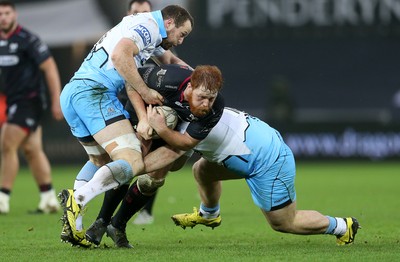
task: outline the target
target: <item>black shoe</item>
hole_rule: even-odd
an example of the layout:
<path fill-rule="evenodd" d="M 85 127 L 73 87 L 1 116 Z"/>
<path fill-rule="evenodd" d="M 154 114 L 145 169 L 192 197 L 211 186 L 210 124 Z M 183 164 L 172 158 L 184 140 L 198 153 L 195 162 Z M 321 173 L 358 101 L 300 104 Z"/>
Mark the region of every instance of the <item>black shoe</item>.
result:
<path fill-rule="evenodd" d="M 102 238 L 105 233 L 107 229 L 107 224 L 105 223 L 103 218 L 98 218 L 86 231 L 86 239 L 97 246 L 99 246 L 101 242 Z"/>
<path fill-rule="evenodd" d="M 114 242 L 115 246 L 121 248 L 133 248 L 133 247 L 129 242 L 127 238 L 125 230 L 121 230 L 116 228 L 111 224 L 110 223 L 107 227 L 107 236 L 111 238 Z"/>

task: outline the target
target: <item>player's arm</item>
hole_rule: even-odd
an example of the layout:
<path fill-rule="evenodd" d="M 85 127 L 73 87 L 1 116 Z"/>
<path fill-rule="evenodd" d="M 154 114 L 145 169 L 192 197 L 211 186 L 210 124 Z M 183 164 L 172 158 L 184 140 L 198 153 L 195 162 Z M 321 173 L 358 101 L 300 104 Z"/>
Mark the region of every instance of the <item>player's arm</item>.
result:
<path fill-rule="evenodd" d="M 186 66 L 192 69 L 193 71 L 193 68 L 177 56 L 170 51 L 171 50 L 166 50 L 163 55 L 162 55 L 156 58 L 163 64 L 178 64 Z"/>
<path fill-rule="evenodd" d="M 185 151 L 187 151 L 195 147 L 200 141 L 192 137 L 186 132 L 183 134 L 177 131 L 171 130 L 173 129 L 168 128 L 165 122 L 165 117 L 162 111 L 156 111 L 158 110 L 150 105 L 147 108 L 147 116 L 149 124 L 157 133 L 164 141 L 174 148 Z"/>
<path fill-rule="evenodd" d="M 61 110 L 59 96 L 60 98 L 61 87 L 61 83 L 57 66 L 53 57 L 49 57 L 40 64 L 39 68 L 44 74 L 45 79 L 47 84 L 51 101 L 51 108 L 53 117 L 57 120 L 63 119 L 63 115 Z"/>
<path fill-rule="evenodd" d="M 130 85 L 126 85 L 128 86 L 127 93 L 129 98 L 131 97 L 130 93 L 135 90 L 137 91 L 145 102 L 149 104 L 157 104 L 162 105 L 163 97 L 155 90 L 150 88 L 145 84 L 140 75 L 137 69 L 137 67 L 133 58 L 135 56 L 139 54 L 139 49 L 135 43 L 130 39 L 126 38 L 122 38 L 117 44 L 113 51 L 111 55 L 111 59 L 113 63 L 115 68 L 118 72 L 126 81 Z"/>
<path fill-rule="evenodd" d="M 158 170 L 164 167 L 169 165 L 182 157 L 185 153 L 186 152 L 172 147 L 168 145 L 157 148 L 156 150 L 155 150 L 149 153 L 144 159 L 145 169 L 144 173 L 147 173 Z"/>
<path fill-rule="evenodd" d="M 142 137 L 146 140 L 152 139 L 151 138 L 151 136 L 153 132 L 153 130 L 149 125 L 147 118 L 147 113 L 146 109 L 145 104 L 140 95 L 134 89 L 130 92 L 129 96 L 130 94 L 129 100 L 131 101 L 137 117 L 138 119 L 138 124 L 136 128 L 136 132 Z M 125 85 L 129 85 L 128 83 Z"/>

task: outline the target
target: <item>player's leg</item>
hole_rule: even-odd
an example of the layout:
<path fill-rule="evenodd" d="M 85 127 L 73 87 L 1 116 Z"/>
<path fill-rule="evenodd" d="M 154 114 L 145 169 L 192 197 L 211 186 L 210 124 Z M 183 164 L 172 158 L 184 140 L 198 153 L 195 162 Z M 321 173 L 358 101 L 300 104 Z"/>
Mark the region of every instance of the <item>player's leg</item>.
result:
<path fill-rule="evenodd" d="M 156 197 L 158 190 L 150 197 L 150 198 L 145 205 L 138 214 L 134 221 L 133 220 L 133 224 L 139 225 L 150 224 L 154 222 L 154 218 L 152 214 L 152 212 Z M 170 169 L 168 170 L 172 172 L 180 170 L 185 164 L 192 154 L 192 152 L 187 152 L 187 153 L 183 155 L 172 163 Z M 154 176 L 158 173 L 154 173 L 149 175 Z"/>
<path fill-rule="evenodd" d="M 280 232 L 305 235 L 324 234 L 329 234 L 337 236 L 337 243 L 340 245 L 344 245 L 353 243 L 357 231 L 360 227 L 358 221 L 354 218 L 349 217 L 347 218 L 334 217 L 326 216 L 317 211 L 311 210 L 296 210 L 296 202 L 292 202 L 291 204 L 283 208 L 276 210 L 267 212 L 267 211 L 261 209 L 267 220 L 273 229 Z"/>
<path fill-rule="evenodd" d="M 102 88 L 100 83 L 89 81 L 81 81 L 77 80 L 69 83 L 64 87 L 60 100 L 64 116 L 68 123 L 74 136 L 77 137 L 86 150 L 88 146 L 94 146 L 90 149 L 96 149 L 101 150 L 110 157 L 113 161 L 97 169 L 97 164 L 98 157 L 93 157 L 91 153 L 87 153 L 92 160 L 85 164 L 86 168 L 84 167 L 91 174 L 85 174 L 85 170 L 81 170 L 87 178 L 88 182 L 76 183 L 75 187 L 77 188 L 75 192 L 71 189 L 62 191 L 60 195 L 62 204 L 64 208 L 64 229 L 69 226 L 70 230 L 67 233 L 79 242 L 84 238 L 84 230 L 80 231 L 76 230 L 76 220 L 79 216 L 83 207 L 93 198 L 99 194 L 122 184 L 128 183 L 134 175 L 134 169 L 139 173 L 143 167 L 143 163 L 140 150 L 140 145 L 128 120 L 129 115 L 118 101 L 117 96 L 106 88 Z M 85 141 L 84 138 L 92 138 L 93 141 Z M 75 90 L 79 90 L 78 94 Z"/>
<path fill-rule="evenodd" d="M 42 130 L 41 126 L 38 126 L 35 131 L 31 131 L 29 135 L 22 145 L 23 152 L 32 173 L 35 179 L 40 191 L 40 200 L 39 205 L 37 211 L 40 212 L 51 213 L 55 212 L 59 209 L 59 205 L 58 201 L 56 197 L 55 191 L 52 186 L 51 168 L 48 159 L 43 150 L 42 141 Z"/>
<path fill-rule="evenodd" d="M 1 129 L 1 155 L 0 176 L 1 180 L 0 191 L 0 213 L 9 213 L 9 202 L 10 196 L 19 168 L 18 148 L 19 148 L 23 141 L 28 135 L 29 130 L 24 130 L 19 126 L 15 124 L 9 123 L 4 123 Z"/>
<path fill-rule="evenodd" d="M 99 168 L 90 181 L 75 191 L 75 199 L 77 203 L 84 206 L 92 199 L 96 196 L 102 193 L 130 182 L 135 175 L 142 172 L 144 167 L 139 141 L 136 137 L 129 121 L 125 119 L 125 120 L 118 121 L 107 126 L 93 136 L 97 143 L 103 147 L 113 161 Z"/>
<path fill-rule="evenodd" d="M 342 218 L 326 216 L 315 210 L 296 210 L 296 196 L 294 184 L 295 176 L 295 161 L 291 150 L 283 143 L 279 157 L 273 165 L 268 170 L 268 171 L 259 177 L 255 176 L 247 180 L 249 186 L 255 203 L 260 207 L 267 220 L 273 229 L 280 232 L 305 235 L 324 234 L 329 234 L 336 235 L 338 244 L 348 244 L 352 243 L 359 227 L 358 221 L 353 218 Z M 267 193 L 264 197 L 254 193 L 262 191 Z"/>
<path fill-rule="evenodd" d="M 135 219 L 134 219 L 132 223 L 136 225 L 146 225 L 151 224 L 154 222 L 154 218 L 152 213 L 153 209 L 153 208 L 157 194 L 157 193 L 158 192 L 154 193 L 137 215 Z"/>
<path fill-rule="evenodd" d="M 117 247 L 124 247 L 128 248 L 132 247 L 126 237 L 125 231 L 127 223 L 131 217 L 143 208 L 143 207 L 160 187 L 164 184 L 165 178 L 171 166 L 164 167 L 164 168 L 154 172 L 140 176 L 138 178 L 130 187 L 117 212 L 112 219 L 110 224 L 107 228 L 107 235 L 111 237 Z"/>
<path fill-rule="evenodd" d="M 74 184 L 74 190 L 78 189 L 85 185 L 91 180 L 98 169 L 102 166 L 110 162 L 110 157 L 102 147 L 95 142 L 93 138 L 90 136 L 80 140 L 80 141 L 89 157 L 89 159 L 81 169 L 76 177 Z M 76 229 L 82 232 L 83 228 L 83 217 L 80 213 L 76 219 Z M 65 237 L 61 236 L 62 239 L 65 239 Z"/>
<path fill-rule="evenodd" d="M 222 192 L 221 181 L 222 180 L 240 179 L 241 177 L 230 171 L 224 167 L 215 163 L 212 163 L 201 157 L 193 166 L 193 173 L 198 185 L 198 190 L 200 195 L 201 201 L 199 209 L 195 208 L 193 213 L 179 214 L 172 216 L 172 220 L 176 223 L 175 224 L 184 228 L 189 227 L 193 227 L 200 224 L 213 228 L 220 225 L 221 221 L 219 200 Z"/>

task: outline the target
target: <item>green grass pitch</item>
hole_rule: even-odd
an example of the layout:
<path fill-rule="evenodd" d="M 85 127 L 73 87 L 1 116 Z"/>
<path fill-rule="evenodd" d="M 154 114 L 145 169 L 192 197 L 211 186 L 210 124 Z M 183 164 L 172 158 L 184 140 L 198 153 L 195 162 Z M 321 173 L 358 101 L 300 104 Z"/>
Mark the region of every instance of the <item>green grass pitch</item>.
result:
<path fill-rule="evenodd" d="M 400 162 L 298 162 L 296 184 L 298 209 L 315 209 L 326 215 L 357 217 L 362 227 L 359 231 L 354 245 L 341 247 L 335 245 L 335 237 L 326 235 L 310 236 L 301 236 L 279 233 L 271 229 L 259 210 L 253 203 L 248 189 L 244 180 L 224 181 L 221 203 L 222 225 L 214 230 L 200 226 L 184 230 L 174 225 L 170 216 L 176 213 L 191 212 L 193 207 L 199 205 L 199 198 L 194 180 L 189 166 L 177 172 L 170 173 L 165 185 L 159 192 L 154 209 L 155 221 L 153 225 L 139 226 L 128 223 L 127 234 L 135 249 L 129 250 L 113 248 L 111 239 L 104 237 L 101 247 L 88 249 L 73 247 L 61 242 L 59 236 L 61 230 L 60 213 L 53 215 L 31 215 L 26 212 L 36 208 L 39 198 L 38 191 L 28 170 L 23 168 L 19 174 L 12 194 L 10 214 L 0 216 L 0 261 L 186 261 L 397 261 L 400 257 L 400 218 L 398 190 L 400 183 Z M 66 188 L 71 188 L 79 167 L 54 166 L 53 171 L 54 185 L 57 191 Z M 101 204 L 102 196 L 98 196 L 89 204 L 84 220 L 87 228 L 95 218 Z"/>

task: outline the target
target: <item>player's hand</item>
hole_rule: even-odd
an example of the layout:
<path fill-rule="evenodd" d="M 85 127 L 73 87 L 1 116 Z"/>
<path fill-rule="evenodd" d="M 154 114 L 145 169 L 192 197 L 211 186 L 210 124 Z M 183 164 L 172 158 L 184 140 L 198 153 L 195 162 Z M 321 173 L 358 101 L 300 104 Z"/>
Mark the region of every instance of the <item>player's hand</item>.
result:
<path fill-rule="evenodd" d="M 160 93 L 153 89 L 149 88 L 147 92 L 145 94 L 141 94 L 142 99 L 144 100 L 146 104 L 161 105 L 163 104 L 164 99 L 162 95 Z"/>
<path fill-rule="evenodd" d="M 58 121 L 62 120 L 64 118 L 61 108 L 59 104 L 57 105 L 58 104 L 53 104 L 51 108 L 53 118 Z"/>
<path fill-rule="evenodd" d="M 146 140 L 148 140 L 152 139 L 153 129 L 149 124 L 147 121 L 147 120 L 148 119 L 139 121 L 137 126 L 136 129 L 137 134 L 141 137 Z"/>
<path fill-rule="evenodd" d="M 154 106 L 150 105 L 147 108 L 147 119 L 150 126 L 157 132 L 165 128 L 169 128 L 166 125 L 165 120 L 165 116 L 162 110 L 157 110 L 157 107 L 152 107 Z"/>

